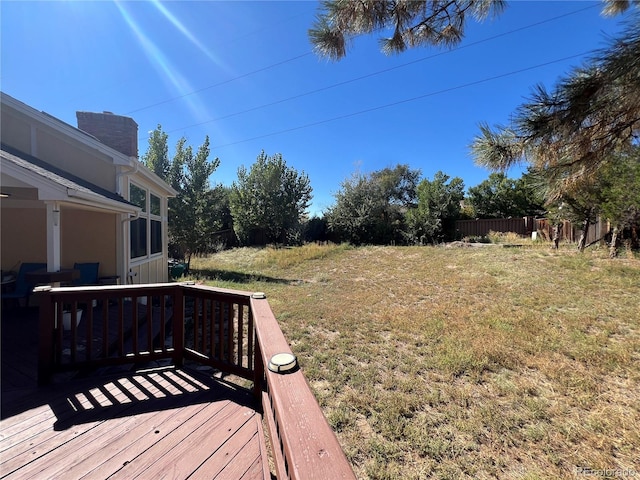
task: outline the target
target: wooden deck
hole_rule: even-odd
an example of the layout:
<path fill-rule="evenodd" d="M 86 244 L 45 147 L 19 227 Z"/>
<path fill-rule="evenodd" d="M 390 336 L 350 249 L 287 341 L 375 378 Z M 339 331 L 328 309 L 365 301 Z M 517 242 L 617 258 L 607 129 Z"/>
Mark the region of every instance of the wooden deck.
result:
<path fill-rule="evenodd" d="M 62 478 L 85 479 L 182 478 L 261 479 L 270 478 L 261 414 L 253 396 L 249 392 L 217 379 L 210 373 L 188 368 L 152 365 L 136 371 L 110 369 L 86 378 L 68 378 L 69 374 L 56 378 L 54 384 L 44 388 L 36 388 L 37 313 L 24 311 L 2 313 L 2 405 L 0 427 L 0 478 Z"/>

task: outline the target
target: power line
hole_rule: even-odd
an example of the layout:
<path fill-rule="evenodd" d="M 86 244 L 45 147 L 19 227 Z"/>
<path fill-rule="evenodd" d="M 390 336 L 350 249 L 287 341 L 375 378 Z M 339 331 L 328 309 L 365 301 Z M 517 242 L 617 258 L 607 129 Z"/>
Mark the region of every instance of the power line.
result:
<path fill-rule="evenodd" d="M 311 55 L 313 52 L 307 52 L 271 65 L 249 72 L 215 84 L 174 97 L 127 112 L 126 115 L 128 115 L 145 110 L 193 95 L 212 88 L 230 83 L 237 80 L 256 74 L 299 59 Z"/>
<path fill-rule="evenodd" d="M 557 63 L 580 57 L 591 52 L 587 51 L 582 53 L 569 56 L 558 59 L 533 66 L 520 69 L 460 85 L 394 102 L 330 118 L 270 133 L 220 145 L 212 145 L 210 149 L 222 148 L 278 135 L 312 127 L 368 113 L 411 102 L 433 96 L 461 89 L 514 75 L 546 66 Z"/>
<path fill-rule="evenodd" d="M 342 86 L 425 61 L 495 40 L 496 39 L 507 36 L 576 14 L 596 7 L 598 5 L 590 5 L 590 6 L 544 20 L 522 27 L 505 32 L 446 51 L 433 54 L 408 62 L 340 82 L 282 99 L 263 104 L 219 117 L 183 127 L 177 128 L 167 131 L 167 133 L 173 133 L 177 131 L 182 131 L 255 111 L 318 93 Z M 255 74 L 306 56 L 312 54 L 309 52 L 275 64 L 242 75 L 192 92 L 176 97 L 130 112 L 131 113 L 167 103 L 221 85 Z"/>

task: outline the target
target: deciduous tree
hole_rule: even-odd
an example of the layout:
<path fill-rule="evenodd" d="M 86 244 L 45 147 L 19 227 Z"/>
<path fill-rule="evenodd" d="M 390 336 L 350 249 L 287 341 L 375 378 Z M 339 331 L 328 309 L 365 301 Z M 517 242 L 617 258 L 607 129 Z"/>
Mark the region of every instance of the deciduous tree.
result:
<path fill-rule="evenodd" d="M 231 186 L 230 208 L 236 234 L 241 244 L 266 243 L 292 243 L 299 240 L 301 223 L 309 206 L 312 196 L 312 190 L 308 176 L 304 172 L 300 173 L 288 166 L 280 153 L 269 157 L 263 150 L 258 156 L 256 161 L 248 171 L 243 165 L 238 170 L 238 180 Z"/>
<path fill-rule="evenodd" d="M 192 253 L 209 251 L 211 234 L 223 226 L 224 219 L 219 215 L 220 211 L 216 202 L 219 196 L 210 187 L 209 178 L 219 165 L 219 159 L 209 160 L 209 138 L 207 137 L 194 156 L 192 147 L 186 144 L 186 138 L 180 138 L 176 145 L 173 159 L 168 158 L 168 136 L 159 125 L 149 136 L 149 147 L 142 159 L 144 163 L 178 192 L 176 198 L 169 198 L 169 208 L 168 231 L 170 249 L 184 256 L 189 263 Z"/>
<path fill-rule="evenodd" d="M 149 144 L 148 149 L 141 159 L 143 164 L 144 164 L 158 176 L 166 181 L 168 176 L 171 162 L 170 163 L 168 152 L 168 134 L 162 131 L 161 125 L 158 125 L 156 129 L 151 132 L 148 140 Z"/>
<path fill-rule="evenodd" d="M 194 156 L 191 146 L 185 146 L 185 141 L 183 137 L 177 143 L 175 156 L 170 169 L 170 180 L 179 193 L 177 197 L 170 200 L 169 209 L 170 240 L 173 245 L 178 247 L 189 263 L 192 255 L 196 253 L 204 253 L 208 251 L 211 233 L 219 229 L 222 221 L 215 216 L 214 199 L 210 185 L 209 178 L 219 165 L 219 159 L 209 160 L 209 140 L 208 135 Z"/>
<path fill-rule="evenodd" d="M 380 184 L 372 181 L 369 176 L 361 174 L 355 174 L 342 182 L 340 190 L 334 194 L 335 202 L 325 213 L 330 231 L 334 232 L 341 241 L 346 241 L 356 245 L 381 243 L 381 230 L 387 226 L 383 224 L 383 213 L 385 204 Z"/>
<path fill-rule="evenodd" d="M 468 195 L 467 199 L 473 209 L 476 218 L 498 218 L 519 217 L 540 215 L 544 214 L 544 200 L 530 180 L 532 175 L 525 174 L 519 179 L 510 179 L 503 172 L 495 173 L 490 174 L 488 179 L 475 186 L 468 189 Z"/>
<path fill-rule="evenodd" d="M 340 191 L 335 194 L 336 202 L 325 214 L 331 230 L 343 240 L 356 244 L 380 244 L 405 243 L 405 215 L 407 210 L 415 205 L 417 184 L 420 177 L 420 171 L 412 169 L 407 165 L 398 165 L 393 168 L 387 168 L 367 174 L 355 174 L 350 178 L 342 182 Z"/>
<path fill-rule="evenodd" d="M 423 179 L 417 187 L 418 199 L 418 205 L 407 212 L 407 221 L 409 229 L 409 239 L 414 243 L 419 244 L 436 243 L 448 238 L 453 238 L 455 221 L 459 217 L 461 206 L 460 204 L 464 197 L 464 182 L 458 177 L 451 178 L 439 170 L 434 176 L 433 180 Z"/>
<path fill-rule="evenodd" d="M 604 172 L 602 181 L 603 185 L 602 201 L 600 208 L 602 215 L 610 221 L 613 227 L 612 238 L 610 242 L 610 257 L 617 256 L 619 233 L 628 228 L 630 232 L 629 242 L 638 248 L 638 229 L 640 229 L 640 147 L 636 147 L 631 154 L 623 156 L 610 164 L 609 168 Z"/>

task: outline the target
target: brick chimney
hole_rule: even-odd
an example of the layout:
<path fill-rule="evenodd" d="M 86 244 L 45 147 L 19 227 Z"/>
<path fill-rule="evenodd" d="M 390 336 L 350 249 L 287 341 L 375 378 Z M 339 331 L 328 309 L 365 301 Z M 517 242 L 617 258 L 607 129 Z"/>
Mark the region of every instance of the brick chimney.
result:
<path fill-rule="evenodd" d="M 137 142 L 138 130 L 138 124 L 131 118 L 114 114 L 106 111 L 102 113 L 83 112 L 77 111 L 76 115 L 79 129 L 95 137 L 104 144 L 128 156 L 138 157 L 138 146 Z"/>

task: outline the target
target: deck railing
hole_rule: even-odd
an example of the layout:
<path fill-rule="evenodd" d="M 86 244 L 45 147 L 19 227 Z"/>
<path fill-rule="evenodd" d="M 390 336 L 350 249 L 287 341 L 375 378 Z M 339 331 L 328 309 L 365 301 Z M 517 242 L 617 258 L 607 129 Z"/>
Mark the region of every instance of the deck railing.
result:
<path fill-rule="evenodd" d="M 356 478 L 336 438 L 300 370 L 295 368 L 284 374 L 271 371 L 266 367 L 274 355 L 292 353 L 264 295 L 185 283 L 167 283 L 146 285 L 40 288 L 39 353 L 39 382 L 46 383 L 57 371 L 91 369 L 123 364 L 146 364 L 150 362 L 169 362 L 181 366 L 186 361 L 196 362 L 251 381 L 254 393 L 261 402 L 269 434 L 277 477 L 293 479 L 321 479 Z"/>

